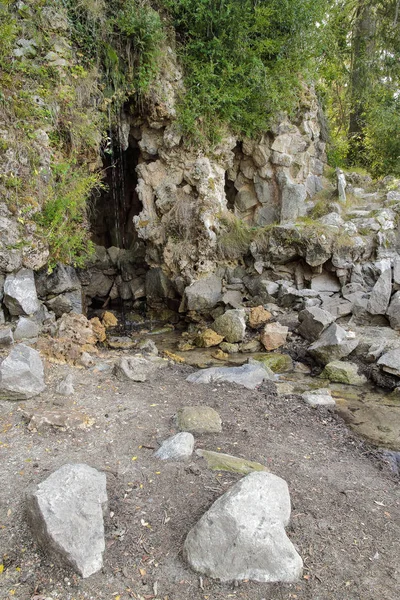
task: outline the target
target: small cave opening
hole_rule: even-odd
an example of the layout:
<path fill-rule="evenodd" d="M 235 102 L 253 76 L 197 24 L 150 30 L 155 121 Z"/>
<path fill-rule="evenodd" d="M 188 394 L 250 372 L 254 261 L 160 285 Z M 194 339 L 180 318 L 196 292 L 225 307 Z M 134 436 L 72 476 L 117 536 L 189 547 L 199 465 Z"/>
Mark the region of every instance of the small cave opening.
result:
<path fill-rule="evenodd" d="M 227 209 L 232 212 L 234 212 L 235 204 L 235 199 L 237 192 L 234 185 L 234 181 L 232 181 L 229 177 L 227 171 L 225 174 L 225 194 L 227 202 Z"/>

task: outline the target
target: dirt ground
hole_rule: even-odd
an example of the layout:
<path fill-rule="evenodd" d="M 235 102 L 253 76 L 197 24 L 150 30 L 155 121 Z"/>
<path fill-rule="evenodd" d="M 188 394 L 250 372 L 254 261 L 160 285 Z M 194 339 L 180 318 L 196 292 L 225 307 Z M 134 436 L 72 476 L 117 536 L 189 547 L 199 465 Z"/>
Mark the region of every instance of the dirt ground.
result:
<path fill-rule="evenodd" d="M 218 600 L 223 599 L 264 600 L 398 600 L 400 587 L 399 556 L 400 522 L 400 500 L 398 484 L 386 463 L 369 447 L 351 433 L 335 414 L 323 409 L 311 409 L 297 396 L 277 397 L 274 384 L 265 384 L 256 392 L 232 385 L 194 385 L 184 381 L 191 367 L 172 365 L 158 372 L 152 381 L 143 383 L 119 383 L 108 369 L 85 370 L 67 366 L 46 364 L 47 390 L 39 397 L 23 403 L 0 402 L 0 565 L 0 598 L 19 600 L 126 600 L 133 598 L 151 600 Z M 292 503 L 292 515 L 288 533 L 304 561 L 304 577 L 298 584 L 285 585 L 242 582 L 226 585 L 195 574 L 183 561 L 181 551 L 186 534 L 204 512 L 240 475 L 208 471 L 203 460 L 195 455 L 190 463 L 165 463 L 153 458 L 153 447 L 176 431 L 173 418 L 178 408 L 186 405 L 208 405 L 218 410 L 223 422 L 222 434 L 196 435 L 196 447 L 217 450 L 260 462 L 288 482 Z M 66 462 L 84 462 L 107 473 L 109 507 L 106 523 L 106 547 L 103 570 L 85 580 L 70 571 L 56 567 L 34 544 L 24 515 L 24 493 L 31 484 L 39 482 Z M 29 431 L 21 411 L 35 408 L 80 409 L 96 421 L 90 429 Z M 75 395 L 65 399 L 55 393 L 56 383 L 70 371 L 74 375 Z M 101 360 L 110 363 L 116 358 L 109 352 Z"/>

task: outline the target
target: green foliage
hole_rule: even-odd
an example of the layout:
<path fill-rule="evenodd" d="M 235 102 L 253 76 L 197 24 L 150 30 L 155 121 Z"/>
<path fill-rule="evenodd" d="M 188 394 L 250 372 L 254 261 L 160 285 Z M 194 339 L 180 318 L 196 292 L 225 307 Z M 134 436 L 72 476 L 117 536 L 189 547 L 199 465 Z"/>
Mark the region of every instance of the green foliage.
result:
<path fill-rule="evenodd" d="M 268 128 L 269 120 L 279 110 L 294 111 L 299 96 L 300 80 L 306 74 L 313 42 L 312 30 L 324 4 L 324 0 L 261 0 L 257 2 L 250 0 L 162 0 L 169 13 L 171 22 L 176 31 L 179 52 L 185 68 L 185 80 L 186 92 L 182 100 L 180 110 L 180 120 L 184 130 L 191 135 L 201 140 L 207 139 L 217 140 L 224 126 L 228 125 L 230 129 L 239 134 L 253 135 Z"/>
<path fill-rule="evenodd" d="M 35 217 L 37 224 L 41 227 L 43 237 L 49 244 L 51 259 L 49 263 L 50 268 L 58 262 L 79 266 L 83 266 L 85 261 L 93 252 L 94 248 L 93 243 L 89 240 L 88 229 L 88 200 L 95 189 L 101 189 L 101 173 L 90 173 L 84 168 L 72 163 L 62 163 L 53 166 L 54 184 L 50 191 L 50 195 L 45 202 L 41 211 Z"/>
<path fill-rule="evenodd" d="M 0 47 L 0 69 L 5 65 L 17 36 L 17 26 L 15 17 L 11 11 L 11 0 L 1 0 L 0 5 L 0 38 L 1 42 Z"/>
<path fill-rule="evenodd" d="M 400 177 L 400 97 L 387 94 L 386 97 L 381 98 L 371 103 L 368 113 L 368 119 L 365 130 L 365 143 L 369 169 L 374 176 L 381 176 L 389 173 Z"/>

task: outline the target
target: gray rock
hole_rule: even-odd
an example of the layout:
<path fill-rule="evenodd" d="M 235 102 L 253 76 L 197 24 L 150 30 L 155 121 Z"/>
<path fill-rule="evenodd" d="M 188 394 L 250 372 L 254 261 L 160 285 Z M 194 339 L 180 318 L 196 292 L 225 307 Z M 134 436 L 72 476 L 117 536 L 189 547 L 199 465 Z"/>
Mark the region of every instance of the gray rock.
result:
<path fill-rule="evenodd" d="M 187 300 L 187 306 L 188 310 L 200 311 L 206 311 L 215 307 L 217 303 L 221 301 L 222 297 L 221 289 L 222 285 L 221 278 L 214 275 L 212 275 L 206 278 L 201 279 L 193 283 L 189 286 L 185 288 L 185 293 Z"/>
<path fill-rule="evenodd" d="M 25 317 L 21 316 L 18 321 L 17 325 L 14 332 L 14 338 L 16 341 L 27 340 L 37 340 L 40 332 L 40 328 L 37 322 Z"/>
<path fill-rule="evenodd" d="M 277 174 L 277 178 L 281 191 L 281 214 L 280 223 L 295 221 L 299 216 L 304 216 L 306 208 L 305 203 L 307 194 L 305 185 L 294 183 L 288 174 L 282 172 Z"/>
<path fill-rule="evenodd" d="M 175 297 L 175 292 L 172 283 L 165 274 L 161 268 L 152 268 L 146 273 L 145 289 L 146 299 L 150 306 L 159 303 L 167 298 L 171 299 Z M 135 290 L 135 295 L 138 290 Z"/>
<path fill-rule="evenodd" d="M 321 306 L 322 309 L 332 314 L 336 318 L 346 316 L 352 314 L 354 306 L 352 302 L 342 299 L 340 296 L 336 295 L 335 296 L 326 298 L 323 299 Z"/>
<path fill-rule="evenodd" d="M 396 256 L 394 259 L 393 264 L 393 278 L 394 282 L 398 287 L 400 284 L 400 256 Z"/>
<path fill-rule="evenodd" d="M 8 328 L 0 330 L 0 348 L 4 348 L 10 346 L 14 344 L 14 339 L 12 330 L 8 326 Z"/>
<path fill-rule="evenodd" d="M 382 355 L 379 359 L 377 363 L 385 372 L 395 375 L 400 377 L 400 348 L 396 348 Z"/>
<path fill-rule="evenodd" d="M 286 535 L 285 528 L 289 521 L 291 508 L 287 484 L 283 479 L 266 472 L 254 472 L 243 478 L 215 502 L 188 534 L 184 544 L 184 557 L 193 569 L 213 578 L 218 578 L 224 582 L 248 579 L 263 582 L 293 582 L 298 580 L 302 573 L 302 560 Z"/>
<path fill-rule="evenodd" d="M 81 283 L 74 268 L 68 265 L 58 264 L 50 275 L 47 271 L 43 271 L 36 275 L 35 279 L 37 292 L 40 298 L 44 298 L 49 295 L 57 295 L 69 292 L 77 291 L 81 289 Z"/>
<path fill-rule="evenodd" d="M 321 378 L 326 378 L 333 382 L 342 383 L 350 385 L 360 385 L 365 384 L 367 380 L 365 376 L 358 374 L 358 365 L 347 361 L 332 361 L 326 365 L 324 370 L 321 374 Z"/>
<path fill-rule="evenodd" d="M 158 356 L 158 349 L 154 341 L 149 339 L 145 339 L 140 341 L 137 347 L 143 354 L 148 355 L 154 356 Z"/>
<path fill-rule="evenodd" d="M 66 464 L 52 474 L 28 494 L 27 503 L 28 517 L 36 539 L 50 557 L 62 565 L 71 567 L 85 578 L 98 571 L 103 565 L 102 557 L 105 547 L 103 513 L 107 504 L 106 475 L 84 464 Z"/>
<path fill-rule="evenodd" d="M 242 304 L 243 300 L 243 293 L 240 291 L 233 290 L 229 290 L 223 294 L 222 301 L 225 305 L 229 305 L 233 307 L 234 308 L 240 308 Z"/>
<path fill-rule="evenodd" d="M 339 360 L 349 355 L 358 345 L 359 341 L 352 332 L 348 332 L 335 323 L 332 323 L 322 334 L 320 338 L 309 347 L 308 351 L 315 359 L 323 364 L 326 364 L 334 360 Z"/>
<path fill-rule="evenodd" d="M 5 323 L 5 317 L 4 312 L 0 307 L 0 325 L 4 325 Z"/>
<path fill-rule="evenodd" d="M 204 433 L 219 433 L 222 429 L 221 419 L 218 413 L 210 407 L 206 406 L 187 406 L 178 411 L 176 420 L 178 429 L 183 432 Z"/>
<path fill-rule="evenodd" d="M 265 380 L 273 380 L 276 378 L 271 370 L 268 370 L 262 365 L 255 360 L 256 364 L 246 364 L 239 367 L 213 367 L 206 369 L 202 369 L 188 376 L 186 380 L 193 383 L 209 383 L 220 382 L 235 383 L 243 386 L 249 389 L 254 389 L 258 386 Z"/>
<path fill-rule="evenodd" d="M 393 295 L 389 307 L 387 311 L 387 315 L 389 319 L 390 325 L 394 330 L 400 330 L 400 290 Z"/>
<path fill-rule="evenodd" d="M 300 325 L 298 329 L 298 332 L 301 336 L 310 341 L 314 341 L 318 339 L 322 333 L 330 324 L 334 322 L 335 318 L 332 314 L 315 306 L 316 307 L 311 307 L 299 312 L 299 317 Z"/>
<path fill-rule="evenodd" d="M 7 275 L 4 286 L 4 303 L 8 309 L 11 315 L 32 315 L 40 309 L 40 305 L 36 291 L 33 271 L 29 269 L 20 269 L 17 273 Z"/>
<path fill-rule="evenodd" d="M 114 366 L 114 373 L 117 378 L 121 380 L 130 380 L 138 382 L 144 382 L 155 373 L 157 369 L 166 365 L 167 363 L 164 359 L 156 357 L 145 358 L 141 356 L 132 356 L 128 357 L 123 357 L 118 360 Z"/>
<path fill-rule="evenodd" d="M 68 374 L 65 378 L 59 382 L 56 388 L 56 392 L 61 395 L 64 396 L 70 396 L 74 394 L 75 392 L 73 385 L 73 378 L 72 374 Z"/>
<path fill-rule="evenodd" d="M 186 460 L 190 458 L 193 452 L 195 440 L 192 434 L 188 432 L 181 432 L 164 441 L 159 449 L 155 453 L 155 457 L 165 460 Z"/>
<path fill-rule="evenodd" d="M 374 315 L 383 315 L 386 313 L 390 300 L 392 288 L 392 275 L 390 267 L 382 273 L 378 279 L 371 293 L 367 306 L 368 312 Z"/>
<path fill-rule="evenodd" d="M 49 310 L 53 311 L 58 319 L 60 317 L 64 314 L 71 313 L 82 314 L 83 311 L 82 296 L 81 290 L 74 291 L 65 293 L 58 295 L 53 298 L 47 300 L 45 303 Z"/>
<path fill-rule="evenodd" d="M 347 185 L 345 176 L 344 172 L 340 169 L 338 168 L 336 169 L 337 181 L 337 189 L 338 193 L 339 201 L 345 203 L 346 201 L 346 185 Z"/>
<path fill-rule="evenodd" d="M 311 283 L 311 289 L 320 292 L 338 292 L 341 288 L 340 283 L 337 277 L 330 273 L 324 272 L 312 278 Z"/>
<path fill-rule="evenodd" d="M 45 389 L 43 364 L 39 353 L 35 350 L 21 343 L 13 348 L 9 355 L 0 363 L 0 399 L 9 400 L 24 400 L 35 396 L 39 394 Z"/>
<path fill-rule="evenodd" d="M 106 297 L 109 293 L 112 287 L 113 283 L 113 279 L 105 275 L 103 272 L 93 270 L 87 273 L 88 279 L 87 283 L 83 286 L 83 290 L 85 295 L 90 298 L 99 297 Z"/>
<path fill-rule="evenodd" d="M 225 338 L 226 342 L 233 343 L 241 342 L 245 336 L 246 328 L 245 311 L 242 309 L 234 309 L 227 311 L 221 316 L 215 320 L 212 326 L 212 329 Z"/>
<path fill-rule="evenodd" d="M 304 401 L 311 406 L 315 407 L 320 406 L 326 406 L 331 407 L 335 406 L 335 400 L 332 398 L 330 390 L 326 388 L 321 388 L 321 389 L 305 392 L 301 395 Z"/>

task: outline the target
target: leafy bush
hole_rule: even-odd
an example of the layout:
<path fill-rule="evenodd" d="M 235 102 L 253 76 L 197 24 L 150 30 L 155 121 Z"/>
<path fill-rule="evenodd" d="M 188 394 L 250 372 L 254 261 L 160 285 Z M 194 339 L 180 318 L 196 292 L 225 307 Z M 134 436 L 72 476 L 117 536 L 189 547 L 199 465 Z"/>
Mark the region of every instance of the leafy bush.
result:
<path fill-rule="evenodd" d="M 375 102 L 370 106 L 365 131 L 365 142 L 367 158 L 367 162 L 372 174 L 378 176 L 389 174 L 400 176 L 400 96 L 392 95 L 387 94 L 385 98 L 381 98 L 379 102 Z"/>

